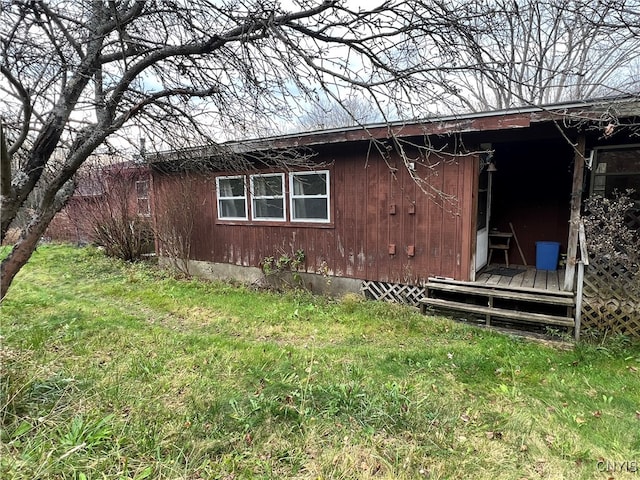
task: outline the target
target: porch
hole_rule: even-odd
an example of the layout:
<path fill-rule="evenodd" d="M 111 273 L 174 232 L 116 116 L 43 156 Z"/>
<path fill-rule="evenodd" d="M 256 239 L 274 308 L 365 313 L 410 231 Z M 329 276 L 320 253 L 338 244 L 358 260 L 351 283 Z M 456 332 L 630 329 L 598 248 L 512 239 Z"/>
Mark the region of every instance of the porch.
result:
<path fill-rule="evenodd" d="M 546 292 L 560 292 L 564 283 L 565 271 L 564 267 L 553 270 L 538 270 L 533 266 L 512 265 L 508 267 L 498 264 L 490 264 L 479 272 L 476 279 L 473 283 L 482 285 L 493 286 L 497 285 L 506 287 L 542 290 Z"/>
<path fill-rule="evenodd" d="M 421 311 L 425 313 L 430 309 L 451 313 L 454 317 L 481 324 L 537 331 L 544 331 L 548 328 L 574 329 L 576 301 L 574 292 L 562 291 L 565 270 L 538 270 L 534 267 L 497 265 L 492 264 L 480 271 L 475 282 L 467 282 L 438 278 L 429 278 L 425 288 L 425 295 L 420 302 Z"/>

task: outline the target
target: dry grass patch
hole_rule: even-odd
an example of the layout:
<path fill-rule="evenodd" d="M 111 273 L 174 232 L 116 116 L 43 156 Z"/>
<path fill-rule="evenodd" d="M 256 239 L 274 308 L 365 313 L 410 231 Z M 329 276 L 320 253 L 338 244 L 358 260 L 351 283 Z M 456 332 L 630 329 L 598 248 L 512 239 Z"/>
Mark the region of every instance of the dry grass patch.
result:
<path fill-rule="evenodd" d="M 2 306 L 2 420 L 0 435 L 0 477 L 11 479 L 55 478 L 79 480 L 84 478 L 123 479 L 360 478 L 603 479 L 598 462 L 640 459 L 640 346 L 622 337 L 603 343 L 583 343 L 567 350 L 483 331 L 439 318 L 422 317 L 413 309 L 347 297 L 335 301 L 299 292 L 257 292 L 235 285 L 177 280 L 154 267 L 107 260 L 96 250 L 51 246 L 42 247 L 22 272 Z M 624 478 L 627 473 L 615 471 L 615 478 Z"/>

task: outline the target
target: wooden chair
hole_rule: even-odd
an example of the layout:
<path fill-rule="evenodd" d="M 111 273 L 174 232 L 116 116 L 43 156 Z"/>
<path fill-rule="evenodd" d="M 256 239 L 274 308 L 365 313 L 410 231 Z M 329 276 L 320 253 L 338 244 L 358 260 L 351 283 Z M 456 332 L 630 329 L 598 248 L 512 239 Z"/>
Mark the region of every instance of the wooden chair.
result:
<path fill-rule="evenodd" d="M 500 250 L 504 252 L 506 266 L 509 267 L 509 263 L 508 252 L 510 247 L 510 243 L 513 236 L 513 234 L 503 232 L 493 231 L 489 233 L 489 248 L 488 265 L 491 261 L 494 250 Z"/>

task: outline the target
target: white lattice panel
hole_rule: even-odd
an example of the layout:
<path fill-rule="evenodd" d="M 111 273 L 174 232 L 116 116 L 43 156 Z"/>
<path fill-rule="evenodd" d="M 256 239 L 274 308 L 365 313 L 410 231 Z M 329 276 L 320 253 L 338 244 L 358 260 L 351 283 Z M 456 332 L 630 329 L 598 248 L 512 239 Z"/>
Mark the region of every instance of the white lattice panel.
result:
<path fill-rule="evenodd" d="M 368 298 L 412 305 L 417 307 L 425 294 L 425 288 L 420 286 L 398 284 L 394 283 L 371 281 L 364 281 L 362 287 L 363 292 Z"/>

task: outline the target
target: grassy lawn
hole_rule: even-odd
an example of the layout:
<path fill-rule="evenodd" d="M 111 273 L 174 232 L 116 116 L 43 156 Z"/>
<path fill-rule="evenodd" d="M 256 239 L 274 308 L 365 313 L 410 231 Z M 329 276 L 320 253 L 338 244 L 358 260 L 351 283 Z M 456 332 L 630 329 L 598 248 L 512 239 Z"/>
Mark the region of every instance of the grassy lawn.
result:
<path fill-rule="evenodd" d="M 0 479 L 75 479 L 403 478 L 570 479 L 640 478 L 640 345 L 621 337 L 604 343 L 582 343 L 568 349 L 513 338 L 436 318 L 422 316 L 413 309 L 348 297 L 335 301 L 299 292 L 276 294 L 226 284 L 177 280 L 150 265 L 130 265 L 108 259 L 94 249 L 42 246 L 16 280 L 2 306 L 2 381 L 0 392 Z"/>

